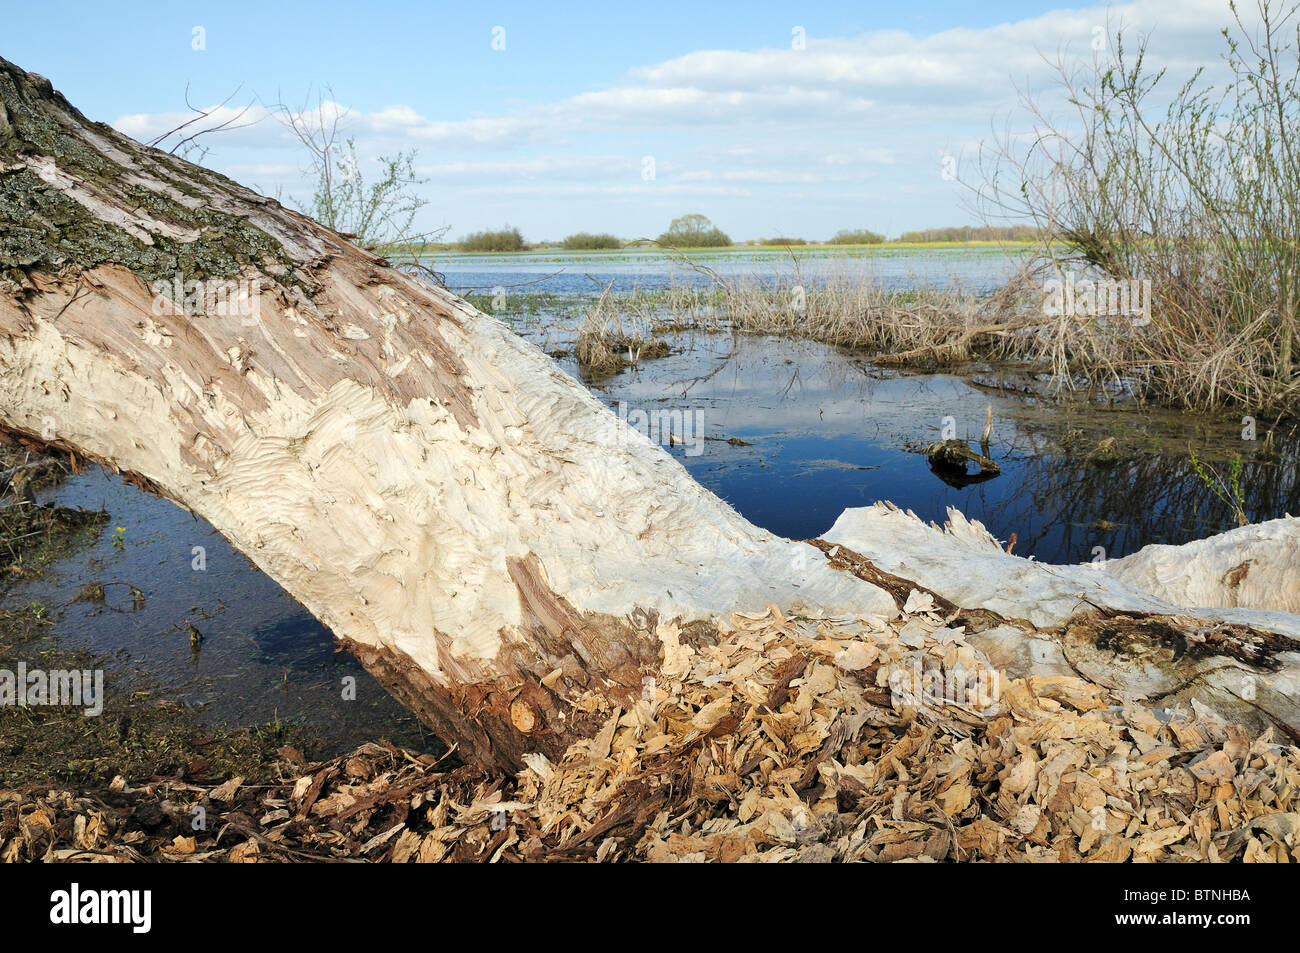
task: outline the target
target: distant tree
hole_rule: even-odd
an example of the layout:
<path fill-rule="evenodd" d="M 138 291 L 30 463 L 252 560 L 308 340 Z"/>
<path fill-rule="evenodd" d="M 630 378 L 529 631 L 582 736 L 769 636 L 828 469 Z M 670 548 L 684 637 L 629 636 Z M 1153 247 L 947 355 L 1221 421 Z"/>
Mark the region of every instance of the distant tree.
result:
<path fill-rule="evenodd" d="M 580 232 L 567 236 L 562 243 L 562 247 L 569 250 L 617 249 L 623 246 L 620 240 L 614 235 L 607 233 L 596 234 L 584 232 Z"/>
<path fill-rule="evenodd" d="M 458 244 L 462 250 L 477 252 L 512 252 L 525 250 L 526 245 L 522 235 L 518 228 L 507 226 L 498 230 L 486 230 L 469 234 L 463 237 Z"/>
<path fill-rule="evenodd" d="M 774 237 L 760 240 L 760 244 L 768 246 L 799 246 L 808 244 L 805 239 L 799 238 Z"/>
<path fill-rule="evenodd" d="M 661 243 L 677 247 L 709 247 L 728 246 L 732 244 L 731 239 L 702 214 L 692 213 L 674 219 L 666 232 L 658 237 Z"/>
<path fill-rule="evenodd" d="M 863 229 L 857 230 L 842 230 L 829 240 L 829 244 L 859 245 L 884 243 L 885 237 L 881 234 Z"/>

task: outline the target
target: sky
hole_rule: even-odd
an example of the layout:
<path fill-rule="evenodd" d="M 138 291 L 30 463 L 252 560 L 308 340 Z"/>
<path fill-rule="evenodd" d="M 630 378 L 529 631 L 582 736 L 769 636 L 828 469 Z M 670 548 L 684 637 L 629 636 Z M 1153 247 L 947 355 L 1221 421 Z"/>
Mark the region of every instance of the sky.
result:
<path fill-rule="evenodd" d="M 1025 93 L 1051 106 L 1059 95 L 1052 63 L 1085 61 L 1116 28 L 1148 38 L 1151 62 L 1179 76 L 1200 65 L 1218 69 L 1231 14 L 1225 0 L 1157 0 L 1068 8 L 1019 0 L 984 2 L 727 3 L 621 2 L 556 4 L 302 3 L 35 3 L 0 0 L 0 56 L 47 77 L 85 114 L 146 142 L 189 119 L 186 103 L 205 108 L 230 100 L 221 117 L 247 105 L 241 126 L 205 136 L 202 163 L 287 204 L 301 206 L 313 192 L 305 151 L 273 116 L 279 103 L 297 110 L 324 97 L 356 142 L 364 172 L 378 169 L 378 157 L 413 151 L 423 199 L 417 230 L 448 229 L 448 238 L 509 224 L 533 242 L 578 231 L 610 232 L 626 239 L 657 236 L 678 215 L 702 212 L 737 241 L 776 236 L 824 239 L 841 229 L 870 229 L 893 237 L 905 230 L 979 222 L 971 201 L 978 149 L 1000 134 L 1025 135 L 1034 127 L 1020 100 Z"/>

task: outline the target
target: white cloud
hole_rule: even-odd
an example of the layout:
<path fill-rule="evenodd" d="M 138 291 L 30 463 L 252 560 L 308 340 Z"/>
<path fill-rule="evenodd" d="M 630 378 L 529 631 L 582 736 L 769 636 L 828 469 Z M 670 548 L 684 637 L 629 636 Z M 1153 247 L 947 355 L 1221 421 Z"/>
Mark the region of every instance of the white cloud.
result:
<path fill-rule="evenodd" d="M 860 218 L 874 203 L 908 196 L 933 208 L 957 204 L 951 188 L 937 181 L 940 156 L 967 156 L 992 122 L 1018 113 L 1018 86 L 1033 91 L 1051 90 L 1051 62 L 1064 52 L 1088 59 L 1096 28 L 1153 31 L 1149 65 L 1179 74 L 1201 65 L 1218 71 L 1223 28 L 1231 18 L 1225 0 L 1139 0 L 1118 6 L 1060 10 L 982 29 L 960 28 L 922 36 L 892 29 L 848 37 L 808 37 L 806 49 L 699 50 L 659 63 L 636 67 L 604 86 L 552 101 L 503 105 L 496 114 L 433 118 L 411 104 L 392 104 L 376 111 L 347 113 L 342 128 L 368 157 L 418 148 L 417 173 L 430 179 L 433 208 L 477 214 L 469 199 L 492 195 L 530 201 L 539 212 L 576 195 L 633 198 L 704 196 L 741 200 L 758 194 L 784 200 L 798 192 L 854 205 Z M 244 118 L 262 121 L 209 139 L 216 162 L 232 151 L 226 171 L 300 184 L 292 136 L 260 105 Z M 192 117 L 177 113 L 125 115 L 114 124 L 125 133 L 148 140 Z M 646 155 L 656 162 L 654 181 L 640 178 Z M 738 201 L 732 207 L 738 217 L 758 214 Z M 218 122 L 234 111 L 226 107 L 212 117 Z"/>

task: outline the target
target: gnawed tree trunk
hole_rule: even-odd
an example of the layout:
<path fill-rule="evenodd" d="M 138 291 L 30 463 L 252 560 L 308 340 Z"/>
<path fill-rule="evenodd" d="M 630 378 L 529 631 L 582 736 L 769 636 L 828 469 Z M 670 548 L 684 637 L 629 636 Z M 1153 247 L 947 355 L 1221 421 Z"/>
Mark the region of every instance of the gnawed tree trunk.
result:
<path fill-rule="evenodd" d="M 900 576 L 966 610 L 980 631 L 970 639 L 999 670 L 1012 677 L 1076 675 L 1163 708 L 1198 700 L 1223 716 L 1258 728 L 1275 723 L 1294 740 L 1300 740 L 1300 619 L 1292 610 L 1300 597 L 1300 519 L 1279 519 L 1180 546 L 1151 545 L 1124 559 L 1076 565 L 1046 565 L 1007 553 L 982 525 L 951 509 L 946 527 L 931 526 L 887 503 L 845 511 L 820 543 L 824 548 L 843 547 L 837 558 L 867 562 L 874 572 Z"/>
<path fill-rule="evenodd" d="M 786 610 L 891 617 L 921 568 L 946 559 L 947 545 L 897 526 L 853 540 L 889 570 L 838 561 L 833 546 L 790 542 L 757 529 L 700 486 L 662 450 L 626 427 L 534 347 L 449 293 L 417 282 L 310 221 L 223 178 L 86 120 L 43 80 L 0 60 L 0 426 L 31 445 L 99 462 L 202 516 L 333 631 L 392 692 L 474 764 L 515 769 L 532 750 L 553 757 L 606 721 L 605 707 L 625 701 L 685 642 L 711 641 L 714 615 L 776 603 Z M 187 282 L 246 282 L 232 315 L 186 305 Z M 1009 586 L 980 618 L 987 629 L 1034 616 L 1035 591 Z M 980 561 L 960 559 L 922 584 L 965 604 Z M 1295 617 L 1273 613 L 1250 622 L 1263 630 L 1300 634 Z M 1068 612 L 1040 636 L 1057 644 L 1067 637 Z M 1173 609 L 1148 595 L 1150 614 Z M 1113 671 L 1124 673 L 1122 653 L 1110 652 Z"/>
<path fill-rule="evenodd" d="M 658 620 L 700 621 L 738 606 L 788 605 L 883 613 L 893 609 L 887 594 L 828 568 L 813 549 L 758 530 L 693 481 L 675 461 L 623 425 L 536 348 L 450 294 L 417 282 L 303 217 L 218 176 L 87 121 L 44 81 L 0 60 L 0 413 L 7 428 L 30 442 L 101 462 L 204 517 L 336 634 L 391 691 L 474 762 L 515 766 L 530 749 L 555 755 L 600 721 L 562 700 L 586 691 L 612 696 L 637 692 L 659 658 Z M 245 282 L 244 314 L 197 314 L 164 297 L 177 281 Z M 681 635 L 696 640 L 709 631 L 701 621 Z"/>

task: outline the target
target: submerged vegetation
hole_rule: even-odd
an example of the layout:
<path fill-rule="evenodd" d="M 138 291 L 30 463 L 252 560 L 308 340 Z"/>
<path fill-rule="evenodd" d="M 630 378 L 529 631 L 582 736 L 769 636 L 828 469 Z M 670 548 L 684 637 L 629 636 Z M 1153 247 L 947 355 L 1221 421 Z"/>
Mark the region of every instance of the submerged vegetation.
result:
<path fill-rule="evenodd" d="M 272 779 L 286 746 L 315 755 L 321 747 L 310 728 L 299 722 L 276 721 L 242 728 L 213 727 L 204 722 L 200 711 L 179 701 L 142 673 L 124 670 L 113 661 L 84 651 L 62 648 L 50 635 L 53 625 L 44 606 L 0 610 L 0 654 L 9 666 L 24 660 L 29 667 L 50 670 L 103 671 L 102 713 L 88 718 L 78 706 L 0 706 L 0 789 L 30 784 L 61 783 L 103 788 L 119 777 L 134 783 L 147 783 L 161 776 L 206 783 L 239 775 L 252 782 Z"/>
<path fill-rule="evenodd" d="M 0 788 L 51 783 L 106 786 L 116 777 L 144 784 L 160 776 L 203 781 L 223 779 L 237 773 L 252 781 L 269 780 L 288 752 L 314 754 L 320 746 L 304 724 L 280 721 L 240 728 L 214 728 L 203 723 L 200 712 L 179 701 L 144 674 L 124 669 L 117 660 L 62 646 L 52 633 L 63 606 L 7 597 L 0 611 L 0 662 L 6 670 L 24 662 L 30 670 L 103 672 L 101 713 L 88 718 L 80 705 L 0 705 Z M 110 524 L 109 513 L 38 504 L 32 491 L 57 484 L 67 473 L 58 461 L 0 444 L 0 596 L 7 596 L 17 583 L 39 577 L 57 561 L 92 544 Z M 83 587 L 77 599 L 102 603 L 105 583 L 92 581 Z"/>
<path fill-rule="evenodd" d="M 49 562 L 99 533 L 108 521 L 108 515 L 100 511 L 85 511 L 38 504 L 33 491 L 57 482 L 65 471 L 59 462 L 51 458 L 38 456 L 9 445 L 0 445 L 0 594 L 4 593 L 14 581 L 39 575 Z"/>

